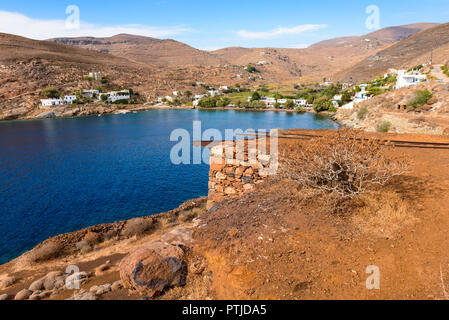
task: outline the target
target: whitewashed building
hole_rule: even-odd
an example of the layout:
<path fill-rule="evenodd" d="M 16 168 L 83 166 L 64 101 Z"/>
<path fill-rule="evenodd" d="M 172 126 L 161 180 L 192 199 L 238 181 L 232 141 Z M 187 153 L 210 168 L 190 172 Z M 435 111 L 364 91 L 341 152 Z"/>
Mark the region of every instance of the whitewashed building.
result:
<path fill-rule="evenodd" d="M 371 98 L 371 95 L 366 90 L 366 89 L 368 86 L 368 84 L 361 84 L 359 86 L 361 90 L 361 91 L 356 93 L 354 99 L 354 104 L 356 104 L 369 99 Z"/>
<path fill-rule="evenodd" d="M 42 106 L 45 107 L 53 107 L 60 106 L 64 104 L 64 101 L 62 99 L 58 98 L 54 98 L 52 99 L 42 99 L 41 102 Z"/>
<path fill-rule="evenodd" d="M 209 90 L 208 92 L 211 97 L 214 97 L 220 94 L 221 93 L 217 90 Z"/>
<path fill-rule="evenodd" d="M 307 105 L 307 100 L 303 99 L 296 99 L 294 100 L 293 100 L 295 104 L 295 106 L 300 107 L 306 107 Z"/>
<path fill-rule="evenodd" d="M 83 90 L 82 95 L 83 96 L 89 98 L 99 98 L 100 94 L 100 91 L 98 90 Z"/>
<path fill-rule="evenodd" d="M 112 103 L 121 100 L 129 100 L 130 98 L 130 94 L 129 90 L 123 90 L 125 91 L 114 92 L 110 92 L 102 94 L 107 96 L 107 102 Z"/>
<path fill-rule="evenodd" d="M 400 89 L 400 88 L 412 86 L 418 84 L 418 83 L 426 81 L 427 77 L 426 75 L 420 74 L 416 74 L 408 73 L 404 70 L 399 70 L 396 84 L 394 88 L 396 89 Z"/>

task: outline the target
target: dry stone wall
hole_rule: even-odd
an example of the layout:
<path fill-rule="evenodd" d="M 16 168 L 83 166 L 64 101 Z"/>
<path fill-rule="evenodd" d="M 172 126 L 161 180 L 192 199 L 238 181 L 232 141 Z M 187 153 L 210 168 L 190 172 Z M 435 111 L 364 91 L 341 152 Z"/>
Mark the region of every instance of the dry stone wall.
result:
<path fill-rule="evenodd" d="M 246 146 L 240 149 L 234 142 L 232 146 L 219 145 L 211 148 L 209 182 L 209 193 L 207 207 L 208 210 L 217 204 L 228 198 L 242 195 L 246 192 L 252 191 L 256 185 L 262 182 L 268 175 L 266 169 L 270 167 L 271 155 L 259 154 L 256 148 Z"/>

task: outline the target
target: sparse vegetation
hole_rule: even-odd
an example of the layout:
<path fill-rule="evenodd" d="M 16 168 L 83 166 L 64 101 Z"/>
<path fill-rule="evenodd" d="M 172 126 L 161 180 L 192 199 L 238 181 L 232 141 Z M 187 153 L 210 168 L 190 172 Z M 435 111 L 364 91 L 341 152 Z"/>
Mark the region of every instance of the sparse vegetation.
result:
<path fill-rule="evenodd" d="M 366 117 L 368 113 L 368 111 L 367 107 L 363 106 L 357 111 L 357 118 L 360 120 L 364 120 Z"/>
<path fill-rule="evenodd" d="M 432 93 L 427 90 L 421 90 L 417 91 L 412 99 L 409 103 L 409 105 L 415 108 L 420 107 L 426 104 L 427 104 L 428 100 L 429 100 L 433 97 Z"/>
<path fill-rule="evenodd" d="M 153 224 L 153 219 L 137 218 L 129 221 L 127 223 L 124 228 L 122 232 L 122 235 L 126 237 L 139 236 L 144 234 L 152 228 Z"/>
<path fill-rule="evenodd" d="M 52 87 L 48 87 L 43 90 L 42 89 L 41 95 L 48 98 L 59 98 L 60 96 L 60 94 L 57 88 Z"/>
<path fill-rule="evenodd" d="M 309 188 L 329 193 L 341 199 L 351 199 L 363 194 L 375 185 L 385 186 L 393 177 L 403 174 L 408 168 L 408 160 L 389 157 L 388 148 L 381 141 L 367 137 L 360 133 L 350 129 L 344 129 L 322 138 L 314 139 L 305 144 L 299 145 L 293 145 L 284 154 L 280 172 L 281 176 L 297 181 L 305 188 Z"/>
<path fill-rule="evenodd" d="M 381 132 L 385 133 L 389 132 L 391 127 L 391 123 L 388 121 L 384 121 L 377 125 L 376 130 L 377 132 Z"/>
<path fill-rule="evenodd" d="M 445 75 L 449 77 L 449 69 L 448 65 L 443 65 L 441 68 L 441 69 Z"/>
<path fill-rule="evenodd" d="M 48 242 L 37 248 L 36 248 L 30 252 L 29 256 L 28 258 L 29 262 L 34 263 L 48 261 L 48 260 L 56 258 L 62 253 L 63 247 L 60 243 L 52 242 Z"/>

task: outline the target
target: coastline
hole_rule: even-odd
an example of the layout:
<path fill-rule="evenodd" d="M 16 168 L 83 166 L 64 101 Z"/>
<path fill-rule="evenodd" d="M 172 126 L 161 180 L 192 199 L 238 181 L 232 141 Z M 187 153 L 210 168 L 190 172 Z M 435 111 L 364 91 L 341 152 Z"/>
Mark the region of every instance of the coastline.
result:
<path fill-rule="evenodd" d="M 152 110 L 179 110 L 228 111 L 244 111 L 263 112 L 270 111 L 275 112 L 296 113 L 300 114 L 305 113 L 320 114 L 318 115 L 331 116 L 335 114 L 327 112 L 316 113 L 313 109 L 307 109 L 303 112 L 298 112 L 294 109 L 259 108 L 220 107 L 214 108 L 203 108 L 188 106 L 151 105 L 141 104 L 131 104 L 129 105 L 87 105 L 79 106 L 75 105 L 67 107 L 51 108 L 38 108 L 24 114 L 0 115 L 0 123 L 5 122 L 29 120 L 37 120 L 61 118 L 74 118 L 88 116 L 99 116 L 113 114 L 123 114 L 147 111 Z"/>

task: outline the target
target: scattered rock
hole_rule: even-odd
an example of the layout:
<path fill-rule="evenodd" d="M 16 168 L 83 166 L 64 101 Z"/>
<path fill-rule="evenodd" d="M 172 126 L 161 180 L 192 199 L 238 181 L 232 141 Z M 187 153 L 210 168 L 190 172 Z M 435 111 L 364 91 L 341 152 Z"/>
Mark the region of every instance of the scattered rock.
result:
<path fill-rule="evenodd" d="M 89 275 L 87 272 L 77 272 L 79 273 L 75 273 L 67 277 L 65 281 L 66 287 L 68 283 L 68 285 L 73 286 L 76 288 L 78 283 L 80 285 L 85 283 L 88 281 Z"/>
<path fill-rule="evenodd" d="M 182 229 L 177 229 L 167 233 L 161 237 L 161 241 L 172 245 L 179 245 L 187 247 L 191 247 L 193 244 L 193 229 L 189 228 L 180 228 Z"/>
<path fill-rule="evenodd" d="M 166 289 L 170 287 L 180 286 L 184 286 L 186 282 L 187 268 L 184 258 L 184 252 L 180 247 L 162 243 L 163 242 L 155 242 L 141 247 L 133 251 L 120 262 L 120 274 L 122 282 L 125 288 L 133 289 L 143 295 L 151 297 L 161 293 Z"/>
<path fill-rule="evenodd" d="M 102 295 L 111 291 L 111 284 L 106 284 L 98 286 L 96 291 L 95 292 L 96 295 Z"/>
<path fill-rule="evenodd" d="M 9 295 L 7 294 L 4 294 L 0 295 L 0 301 L 4 301 L 8 299 L 9 297 Z"/>
<path fill-rule="evenodd" d="M 17 281 L 17 279 L 15 277 L 11 276 L 0 281 L 0 289 L 4 289 L 9 287 L 16 283 Z"/>
<path fill-rule="evenodd" d="M 33 292 L 29 298 L 29 300 L 39 300 L 41 299 L 40 295 L 42 294 L 42 291 L 36 291 L 34 292 Z"/>
<path fill-rule="evenodd" d="M 49 112 L 44 112 L 36 116 L 38 117 L 35 118 L 40 119 L 44 119 L 55 118 L 56 116 L 54 112 L 52 111 L 47 111 Z"/>
<path fill-rule="evenodd" d="M 24 290 L 19 291 L 16 295 L 14 299 L 15 300 L 25 300 L 29 298 L 32 294 L 33 292 L 27 289 L 22 289 Z"/>
<path fill-rule="evenodd" d="M 107 261 L 106 263 L 101 265 L 95 269 L 95 275 L 98 276 L 99 276 L 105 273 L 105 271 L 109 270 L 111 266 L 110 265 Z"/>
<path fill-rule="evenodd" d="M 53 290 L 55 287 L 56 279 L 54 278 L 45 278 L 43 282 L 43 286 L 45 290 Z"/>
<path fill-rule="evenodd" d="M 94 293 L 88 292 L 87 293 L 83 293 L 77 294 L 70 298 L 66 299 L 67 300 L 75 300 L 86 301 L 97 300 L 97 296 Z"/>
<path fill-rule="evenodd" d="M 121 280 L 117 280 L 119 281 L 114 282 L 111 287 L 111 291 L 115 291 L 119 290 L 123 288 L 122 282 Z"/>
<path fill-rule="evenodd" d="M 29 290 L 32 291 L 36 291 L 44 289 L 44 286 L 43 281 L 44 280 L 40 279 L 35 281 L 29 286 Z"/>

